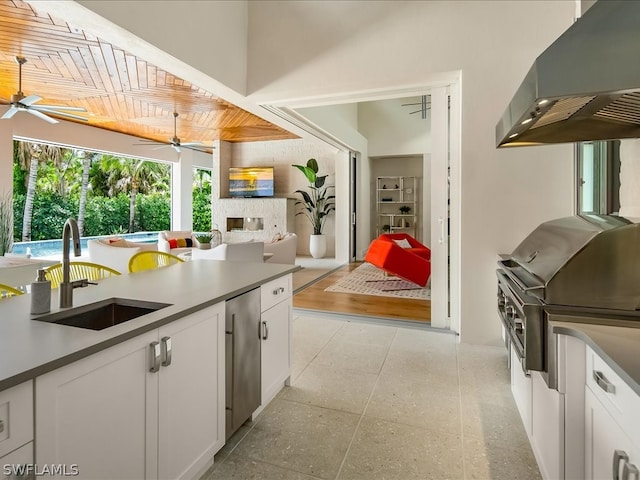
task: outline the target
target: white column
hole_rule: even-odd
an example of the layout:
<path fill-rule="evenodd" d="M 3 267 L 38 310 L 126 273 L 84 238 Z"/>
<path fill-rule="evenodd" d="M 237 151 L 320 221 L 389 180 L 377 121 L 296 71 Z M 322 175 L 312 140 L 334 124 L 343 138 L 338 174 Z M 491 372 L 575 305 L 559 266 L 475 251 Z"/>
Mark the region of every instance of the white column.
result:
<path fill-rule="evenodd" d="M 12 192 L 13 166 L 13 133 L 12 122 L 9 120 L 4 121 L 0 130 L 0 194 Z M 4 113 L 2 110 L 0 114 Z"/>
<path fill-rule="evenodd" d="M 182 149 L 180 156 L 180 161 L 172 164 L 172 197 L 171 230 L 192 230 L 193 226 L 192 203 L 193 163 L 193 152 L 188 149 Z"/>
<path fill-rule="evenodd" d="M 620 188 L 619 192 L 620 206 L 619 215 L 627 218 L 635 222 L 640 222 L 640 140 L 621 140 L 620 151 L 620 159 L 621 163 L 620 170 Z"/>

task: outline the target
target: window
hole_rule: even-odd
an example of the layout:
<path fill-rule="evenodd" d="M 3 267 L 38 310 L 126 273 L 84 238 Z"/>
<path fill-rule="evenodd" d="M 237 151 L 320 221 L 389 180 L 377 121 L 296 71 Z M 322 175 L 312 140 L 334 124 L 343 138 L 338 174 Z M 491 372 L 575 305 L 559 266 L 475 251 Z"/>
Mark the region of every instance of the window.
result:
<path fill-rule="evenodd" d="M 620 208 L 619 197 L 620 180 L 619 175 L 620 169 L 619 140 L 611 141 L 578 142 L 576 155 L 577 161 L 577 214 L 616 214 Z"/>

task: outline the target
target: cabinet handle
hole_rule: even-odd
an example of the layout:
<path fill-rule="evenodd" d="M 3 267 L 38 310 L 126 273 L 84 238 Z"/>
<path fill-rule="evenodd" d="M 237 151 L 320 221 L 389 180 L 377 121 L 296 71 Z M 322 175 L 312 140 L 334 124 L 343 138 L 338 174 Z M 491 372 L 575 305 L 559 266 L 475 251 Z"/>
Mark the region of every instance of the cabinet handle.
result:
<path fill-rule="evenodd" d="M 605 392 L 614 394 L 616 390 L 615 385 L 608 381 L 602 372 L 593 370 L 593 377 L 596 382 Z"/>
<path fill-rule="evenodd" d="M 161 338 L 162 359 L 161 365 L 166 367 L 170 365 L 172 360 L 172 352 L 171 337 L 166 336 Z"/>
<path fill-rule="evenodd" d="M 4 425 L 4 421 L 2 420 L 0 420 L 0 433 L 4 431 L 5 427 Z"/>
<path fill-rule="evenodd" d="M 152 373 L 158 372 L 160 368 L 160 363 L 161 351 L 159 342 L 155 341 L 150 344 L 150 364 L 151 366 L 149 370 Z"/>
<path fill-rule="evenodd" d="M 640 473 L 638 469 L 635 465 L 625 462 L 624 466 L 623 467 L 623 480 L 631 480 L 632 475 L 634 480 L 638 480 L 640 477 Z"/>
<path fill-rule="evenodd" d="M 262 338 L 263 340 L 267 340 L 268 338 L 268 326 L 266 321 L 263 321 L 262 324 L 263 328 L 261 329 L 263 330 L 262 334 Z"/>
<path fill-rule="evenodd" d="M 620 470 L 620 461 L 624 461 L 625 467 L 629 458 L 625 451 L 619 450 L 615 450 L 613 457 L 613 473 L 612 480 L 619 480 L 620 478 L 619 474 Z"/>
<path fill-rule="evenodd" d="M 280 287 L 278 288 L 273 290 L 273 295 L 278 295 L 284 293 L 285 291 L 284 287 Z"/>

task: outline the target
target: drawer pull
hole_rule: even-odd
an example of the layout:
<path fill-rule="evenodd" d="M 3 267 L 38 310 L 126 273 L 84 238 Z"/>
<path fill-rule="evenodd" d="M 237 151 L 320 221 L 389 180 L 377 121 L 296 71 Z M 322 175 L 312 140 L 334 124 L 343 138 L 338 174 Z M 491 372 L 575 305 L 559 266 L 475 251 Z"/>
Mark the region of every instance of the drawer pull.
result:
<path fill-rule="evenodd" d="M 277 295 L 281 294 L 285 292 L 285 288 L 284 287 L 280 287 L 278 288 L 273 290 L 273 295 Z"/>
<path fill-rule="evenodd" d="M 620 473 L 620 461 L 624 461 L 624 465 L 626 466 L 629 458 L 625 451 L 619 450 L 615 450 L 613 457 L 613 471 L 612 480 L 620 480 L 619 471 Z"/>
<path fill-rule="evenodd" d="M 615 385 L 608 381 L 602 372 L 593 370 L 593 377 L 596 382 L 605 392 L 614 394 L 616 390 Z"/>
<path fill-rule="evenodd" d="M 623 477 L 622 475 L 623 480 L 639 480 L 640 476 L 640 472 L 636 466 L 627 462 L 626 461 L 623 467 Z"/>

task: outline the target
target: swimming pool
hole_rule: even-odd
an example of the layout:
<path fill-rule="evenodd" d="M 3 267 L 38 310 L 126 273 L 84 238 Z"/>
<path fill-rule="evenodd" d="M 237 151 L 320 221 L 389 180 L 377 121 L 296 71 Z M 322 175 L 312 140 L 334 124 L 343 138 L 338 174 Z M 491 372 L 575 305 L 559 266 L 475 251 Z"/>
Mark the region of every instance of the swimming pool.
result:
<path fill-rule="evenodd" d="M 32 257 L 39 257 L 55 255 L 62 255 L 62 239 L 49 240 L 26 242 L 14 242 L 13 246 L 12 253 L 17 254 L 25 254 L 30 253 Z M 144 243 L 150 243 L 157 242 L 158 232 L 138 232 L 136 233 L 117 235 L 117 237 L 125 239 L 129 241 Z M 81 237 L 81 247 L 84 251 L 87 247 L 87 241 L 92 239 L 111 237 L 113 236 L 103 236 Z"/>

